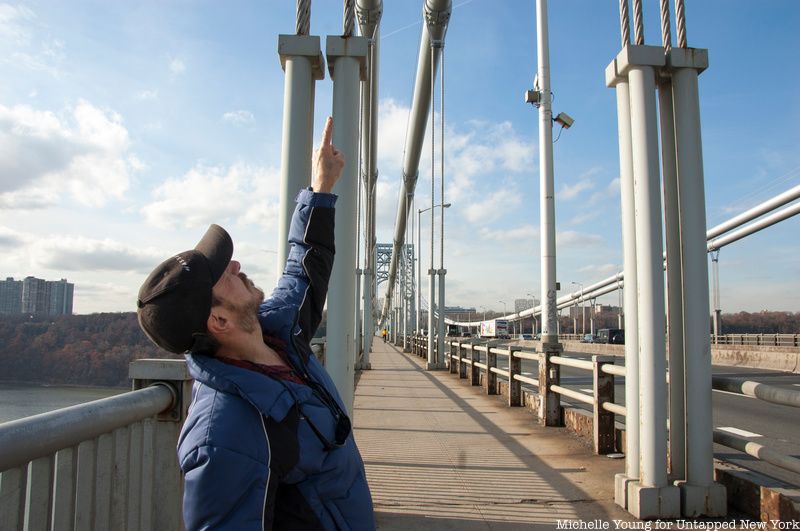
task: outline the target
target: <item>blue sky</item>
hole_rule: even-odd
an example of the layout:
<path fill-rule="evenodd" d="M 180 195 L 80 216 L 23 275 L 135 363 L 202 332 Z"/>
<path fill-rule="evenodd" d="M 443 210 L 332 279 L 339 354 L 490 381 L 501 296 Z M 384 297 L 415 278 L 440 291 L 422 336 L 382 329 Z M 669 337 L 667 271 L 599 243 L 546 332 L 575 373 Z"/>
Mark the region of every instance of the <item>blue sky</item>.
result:
<path fill-rule="evenodd" d="M 294 32 L 295 1 L 41 1 L 0 3 L 0 259 L 0 276 L 66 278 L 75 284 L 75 312 L 133 311 L 137 288 L 152 267 L 172 253 L 193 247 L 210 222 L 226 226 L 236 241 L 236 255 L 256 282 L 267 288 L 274 280 L 284 76 L 277 55 L 277 34 Z M 523 103 L 523 91 L 530 88 L 537 67 L 534 0 L 456 0 L 445 48 L 446 201 L 453 202 L 446 219 L 447 304 L 502 309 L 501 303 L 539 293 L 538 133 L 536 109 Z M 710 67 L 700 78 L 708 227 L 800 183 L 800 73 L 800 1 L 709 0 L 686 2 L 688 45 L 709 49 Z M 555 112 L 566 111 L 577 121 L 554 145 L 559 279 L 566 289 L 574 282 L 590 284 L 621 270 L 617 139 L 615 94 L 604 85 L 604 69 L 619 50 L 617 1 L 561 0 L 550 5 L 552 87 Z M 381 40 L 378 241 L 391 242 L 420 33 L 421 1 L 385 1 Z M 794 218 L 721 250 L 722 311 L 800 310 L 799 221 Z M 341 34 L 342 2 L 313 1 L 311 34 Z M 316 85 L 315 138 L 331 108 L 332 85 L 329 76 Z M 430 204 L 430 148 L 423 149 L 416 209 Z M 661 43 L 656 1 L 646 2 L 646 43 Z"/>

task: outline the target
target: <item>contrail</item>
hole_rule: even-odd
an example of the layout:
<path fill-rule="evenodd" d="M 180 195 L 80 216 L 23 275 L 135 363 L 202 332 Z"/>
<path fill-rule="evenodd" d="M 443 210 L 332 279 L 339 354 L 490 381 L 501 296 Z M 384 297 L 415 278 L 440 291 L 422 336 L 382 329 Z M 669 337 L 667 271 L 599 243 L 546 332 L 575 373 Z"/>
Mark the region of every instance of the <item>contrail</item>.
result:
<path fill-rule="evenodd" d="M 381 41 L 393 35 L 403 31 L 410 28 L 421 24 L 421 20 L 420 20 L 399 28 L 381 36 Z M 465 0 L 460 3 L 453 6 L 453 10 L 470 3 L 474 2 L 476 0 Z"/>

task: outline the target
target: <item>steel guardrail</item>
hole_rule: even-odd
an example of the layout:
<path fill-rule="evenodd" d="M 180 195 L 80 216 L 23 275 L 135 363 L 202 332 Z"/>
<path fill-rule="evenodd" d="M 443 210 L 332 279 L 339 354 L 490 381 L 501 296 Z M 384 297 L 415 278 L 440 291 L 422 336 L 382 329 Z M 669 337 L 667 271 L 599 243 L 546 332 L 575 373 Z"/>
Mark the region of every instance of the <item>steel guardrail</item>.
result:
<path fill-rule="evenodd" d="M 0 471 L 5 471 L 41 457 L 49 455 L 61 449 L 77 445 L 81 442 L 150 417 L 172 408 L 176 399 L 174 390 L 167 384 L 158 383 L 146 388 L 106 398 L 0 424 Z"/>

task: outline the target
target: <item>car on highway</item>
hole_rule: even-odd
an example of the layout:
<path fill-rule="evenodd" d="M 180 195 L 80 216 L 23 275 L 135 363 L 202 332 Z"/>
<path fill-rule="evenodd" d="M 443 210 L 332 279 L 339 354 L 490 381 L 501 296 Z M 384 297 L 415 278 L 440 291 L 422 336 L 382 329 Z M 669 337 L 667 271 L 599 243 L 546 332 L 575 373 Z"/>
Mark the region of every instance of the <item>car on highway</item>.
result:
<path fill-rule="evenodd" d="M 596 342 L 598 343 L 615 344 L 625 344 L 625 333 L 624 329 L 599 329 Z"/>
<path fill-rule="evenodd" d="M 519 334 L 517 338 L 519 340 L 534 340 L 534 336 L 533 334 L 523 333 L 521 334 Z"/>
<path fill-rule="evenodd" d="M 591 334 L 585 334 L 580 340 L 581 343 L 593 343 L 597 342 L 595 337 Z"/>

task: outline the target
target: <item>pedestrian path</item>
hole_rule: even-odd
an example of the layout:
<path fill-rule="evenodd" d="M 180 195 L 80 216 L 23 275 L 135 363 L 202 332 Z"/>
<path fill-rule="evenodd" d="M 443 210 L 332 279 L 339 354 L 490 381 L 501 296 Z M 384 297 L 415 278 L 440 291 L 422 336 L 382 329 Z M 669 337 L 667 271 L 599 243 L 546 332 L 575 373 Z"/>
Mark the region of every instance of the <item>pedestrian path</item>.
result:
<path fill-rule="evenodd" d="M 480 387 L 473 387 L 446 371 L 425 371 L 421 360 L 376 337 L 370 359 L 372 370 L 361 372 L 356 388 L 354 422 L 355 436 L 363 456 L 376 510 L 378 530 L 478 530 L 555 529 L 559 520 L 575 522 L 605 521 L 614 529 L 613 520 L 629 521 L 634 518 L 614 504 L 614 474 L 622 471 L 625 462 L 594 455 L 585 444 L 562 428 L 542 428 L 530 412 L 521 408 L 508 408 L 496 397 L 484 396 Z"/>

